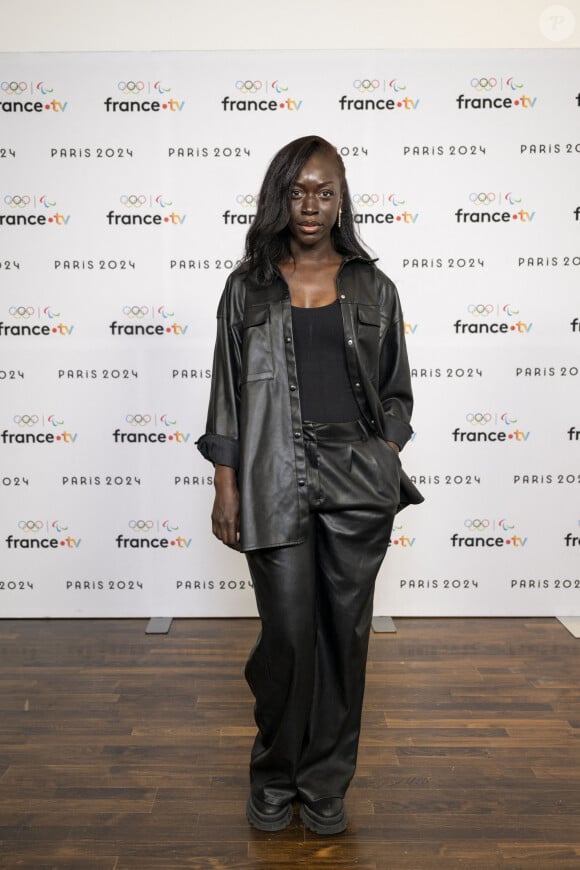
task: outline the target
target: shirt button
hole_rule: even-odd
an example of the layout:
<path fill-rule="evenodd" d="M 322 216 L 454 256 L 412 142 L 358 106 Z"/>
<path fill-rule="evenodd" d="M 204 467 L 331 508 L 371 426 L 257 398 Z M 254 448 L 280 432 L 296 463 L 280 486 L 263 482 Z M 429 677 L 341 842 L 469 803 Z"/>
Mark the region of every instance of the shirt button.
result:
<path fill-rule="evenodd" d="M 375 420 L 373 419 L 372 418 L 370 422 L 372 422 L 370 423 L 374 425 L 375 424 Z"/>
<path fill-rule="evenodd" d="M 345 300 L 343 299 L 347 299 L 346 298 L 345 294 L 340 294 L 340 299 Z"/>
<path fill-rule="evenodd" d="M 360 388 L 360 382 L 356 382 L 355 385 L 358 388 Z"/>
<path fill-rule="evenodd" d="M 347 342 L 348 345 L 351 346 L 353 345 L 353 341 L 352 339 L 348 339 Z"/>
<path fill-rule="evenodd" d="M 287 335 L 285 339 L 286 343 L 290 343 L 291 342 L 291 338 L 292 337 L 288 336 Z"/>
<path fill-rule="evenodd" d="M 298 481 L 298 485 L 300 486 L 304 486 L 305 484 L 305 480 L 303 479 L 299 479 Z"/>
<path fill-rule="evenodd" d="M 290 390 L 293 391 L 297 390 L 296 389 L 296 385 L 295 384 L 291 384 L 290 386 Z"/>
<path fill-rule="evenodd" d="M 295 439 L 299 439 L 301 436 L 301 432 L 296 431 L 294 434 Z"/>

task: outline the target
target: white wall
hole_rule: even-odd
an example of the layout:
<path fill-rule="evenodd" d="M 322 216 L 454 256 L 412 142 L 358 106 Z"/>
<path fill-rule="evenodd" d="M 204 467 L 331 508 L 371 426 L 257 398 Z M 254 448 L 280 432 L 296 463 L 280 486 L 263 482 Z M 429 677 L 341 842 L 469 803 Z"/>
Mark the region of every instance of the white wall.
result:
<path fill-rule="evenodd" d="M 489 48 L 580 47 L 580 0 L 569 0 L 561 5 L 543 0 L 411 0 L 298 0 L 285 4 L 264 0 L 111 0 L 22 0 L 10 3 L 3 0 L 0 51 L 58 51 L 270 49 L 403 48 Z"/>

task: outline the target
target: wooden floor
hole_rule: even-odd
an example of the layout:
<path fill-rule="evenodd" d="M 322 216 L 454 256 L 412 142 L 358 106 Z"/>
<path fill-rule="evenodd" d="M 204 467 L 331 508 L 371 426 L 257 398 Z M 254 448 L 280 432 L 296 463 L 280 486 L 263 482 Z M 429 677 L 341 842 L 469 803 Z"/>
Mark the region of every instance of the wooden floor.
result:
<path fill-rule="evenodd" d="M 0 868 L 104 870 L 174 870 L 181 868 L 385 868 L 392 870 L 467 870 L 580 868 L 580 644 L 555 619 L 527 619 L 398 619 L 397 634 L 372 636 L 358 771 L 346 799 L 350 823 L 344 835 L 322 838 L 307 832 L 296 818 L 285 831 L 271 835 L 251 829 L 245 819 L 248 755 L 253 736 L 252 699 L 241 673 L 258 628 L 255 620 L 176 620 L 168 636 L 145 636 L 146 620 L 2 620 L 0 624 Z"/>

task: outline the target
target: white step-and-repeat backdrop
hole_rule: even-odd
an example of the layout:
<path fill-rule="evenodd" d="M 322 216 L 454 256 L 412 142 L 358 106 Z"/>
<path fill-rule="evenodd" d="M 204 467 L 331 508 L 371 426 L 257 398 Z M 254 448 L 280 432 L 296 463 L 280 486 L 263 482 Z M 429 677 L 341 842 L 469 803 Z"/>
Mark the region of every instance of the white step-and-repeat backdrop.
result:
<path fill-rule="evenodd" d="M 217 301 L 226 277 L 240 256 L 263 173 L 272 154 L 290 139 L 316 131 L 336 144 L 344 158 L 362 237 L 397 284 L 402 298 L 416 396 L 415 437 L 403 453 L 406 468 L 427 498 L 399 515 L 377 588 L 375 612 L 396 615 L 567 615 L 580 613 L 580 51 L 558 50 L 496 52 L 376 51 L 38 54 L 1 55 L 0 128 L 0 617 L 209 616 L 253 615 L 255 608 L 244 557 L 226 549 L 211 536 L 212 470 L 193 446 L 205 423 Z"/>

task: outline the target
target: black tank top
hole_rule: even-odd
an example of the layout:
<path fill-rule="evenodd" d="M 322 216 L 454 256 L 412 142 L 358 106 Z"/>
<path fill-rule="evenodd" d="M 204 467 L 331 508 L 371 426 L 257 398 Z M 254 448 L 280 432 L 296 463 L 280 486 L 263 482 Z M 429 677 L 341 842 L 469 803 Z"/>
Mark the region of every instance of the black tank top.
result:
<path fill-rule="evenodd" d="M 344 334 L 340 304 L 336 299 L 332 304 L 314 308 L 292 307 L 292 322 L 301 410 L 303 420 L 328 423 L 352 421 L 360 417 L 361 413 L 352 390 L 348 373 L 344 343 Z"/>

